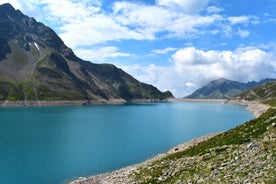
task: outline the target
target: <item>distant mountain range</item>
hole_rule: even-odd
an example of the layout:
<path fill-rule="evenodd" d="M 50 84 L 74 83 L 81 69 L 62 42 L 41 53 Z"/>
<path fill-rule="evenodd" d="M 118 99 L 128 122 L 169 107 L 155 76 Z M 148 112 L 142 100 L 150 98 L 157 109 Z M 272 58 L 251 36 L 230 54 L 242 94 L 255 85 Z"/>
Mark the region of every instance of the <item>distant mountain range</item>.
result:
<path fill-rule="evenodd" d="M 186 98 L 192 98 L 211 99 L 226 99 L 234 97 L 247 90 L 270 81 L 276 81 L 276 79 L 264 79 L 258 82 L 254 81 L 246 83 L 243 83 L 235 81 L 228 80 L 223 78 L 219 78 L 219 79 L 211 81 L 206 85 L 200 88 L 191 94 L 185 97 Z"/>
<path fill-rule="evenodd" d="M 95 64 L 78 58 L 71 49 L 67 47 L 64 43 L 53 30 L 43 24 L 38 22 L 34 19 L 22 14 L 19 10 L 15 10 L 10 4 L 4 4 L 0 6 L 0 100 L 8 100 L 12 101 L 21 100 L 27 101 L 31 100 L 35 101 L 42 100 L 50 101 L 67 100 L 84 100 L 88 102 L 93 101 L 108 101 L 114 99 L 119 99 L 125 101 L 131 101 L 135 99 L 143 99 L 162 100 L 174 97 L 169 91 L 164 93 L 159 91 L 156 87 L 140 82 L 127 73 L 111 64 Z"/>

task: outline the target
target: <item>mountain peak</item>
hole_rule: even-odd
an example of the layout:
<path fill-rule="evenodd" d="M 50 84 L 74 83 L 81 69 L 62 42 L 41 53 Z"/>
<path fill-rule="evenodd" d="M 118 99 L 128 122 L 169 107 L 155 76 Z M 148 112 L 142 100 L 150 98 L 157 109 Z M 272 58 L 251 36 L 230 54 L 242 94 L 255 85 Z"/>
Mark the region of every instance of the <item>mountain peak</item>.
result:
<path fill-rule="evenodd" d="M 5 3 L 0 5 L 0 10 L 2 11 L 6 10 L 7 11 L 15 11 L 14 7 L 9 3 Z"/>
<path fill-rule="evenodd" d="M 20 47 L 27 51 L 30 49 L 30 43 L 35 43 L 40 46 L 44 48 L 53 48 L 57 50 L 63 54 L 67 58 L 76 61 L 80 59 L 76 57 L 71 49 L 67 47 L 64 43 L 54 31 L 48 27 L 43 24 L 38 22 L 33 18 L 31 18 L 25 15 L 18 10 L 15 10 L 10 4 L 6 3 L 7 4 L 0 5 L 0 18 L 1 22 L 0 35 L 0 39 L 1 43 L 0 48 L 0 61 L 6 59 L 6 55 L 11 52 L 10 43 L 8 42 L 14 41 L 18 43 Z"/>
<path fill-rule="evenodd" d="M 8 3 L 3 3 L 5 4 L 1 4 L 0 7 L 0 20 L 3 18 L 7 18 L 9 16 L 13 16 L 18 14 L 18 13 L 22 15 L 23 15 L 20 11 L 15 9 L 12 5 Z"/>
<path fill-rule="evenodd" d="M 221 78 L 211 81 L 211 83 L 216 85 L 220 85 L 224 83 L 229 81 L 229 80 L 224 78 Z"/>

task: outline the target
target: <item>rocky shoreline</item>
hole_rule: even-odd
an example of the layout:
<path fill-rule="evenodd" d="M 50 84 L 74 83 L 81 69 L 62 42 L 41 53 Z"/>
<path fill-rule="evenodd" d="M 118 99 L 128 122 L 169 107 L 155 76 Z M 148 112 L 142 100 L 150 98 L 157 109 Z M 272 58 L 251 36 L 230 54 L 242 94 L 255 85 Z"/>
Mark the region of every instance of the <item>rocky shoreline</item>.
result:
<path fill-rule="evenodd" d="M 249 101 L 241 99 L 237 99 L 233 100 L 229 100 L 225 101 L 225 103 L 234 104 L 243 105 L 247 106 L 247 110 L 248 110 L 253 113 L 253 114 L 256 118 L 258 117 L 269 109 L 271 107 L 268 105 L 266 105 L 262 103 L 259 102 L 261 101 Z"/>
<path fill-rule="evenodd" d="M 179 152 L 196 145 L 222 133 L 215 133 L 209 135 L 203 136 L 192 140 L 183 144 L 181 144 L 171 149 L 165 153 L 156 156 L 142 163 L 134 165 L 111 172 L 103 174 L 93 176 L 89 177 L 81 177 L 75 180 L 70 182 L 69 184 L 97 184 L 126 183 L 133 183 L 132 173 L 139 173 L 139 168 L 146 168 L 151 166 L 154 162 L 174 153 Z M 203 99 L 173 99 L 172 102 L 207 102 L 226 103 L 233 104 L 246 105 L 248 110 L 252 112 L 256 118 L 269 109 L 268 105 L 261 104 L 259 101 L 255 101 L 235 100 L 223 100 Z"/>

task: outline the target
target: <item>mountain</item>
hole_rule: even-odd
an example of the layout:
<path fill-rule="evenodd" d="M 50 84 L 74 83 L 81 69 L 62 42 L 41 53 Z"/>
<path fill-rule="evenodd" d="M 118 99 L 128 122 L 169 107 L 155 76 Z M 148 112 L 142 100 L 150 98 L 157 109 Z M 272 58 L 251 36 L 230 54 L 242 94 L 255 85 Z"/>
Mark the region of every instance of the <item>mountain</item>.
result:
<path fill-rule="evenodd" d="M 254 81 L 246 83 L 243 83 L 235 81 L 228 80 L 223 78 L 219 78 L 219 79 L 211 81 L 206 85 L 192 93 L 192 94 L 185 97 L 186 98 L 197 98 L 222 99 L 226 99 L 231 98 L 249 89 L 254 87 L 265 83 L 271 81 L 276 81 L 276 79 L 264 79 L 258 82 Z"/>
<path fill-rule="evenodd" d="M 122 70 L 111 64 L 95 64 L 78 58 L 71 49 L 67 47 L 64 43 L 53 30 L 43 24 L 38 22 L 33 18 L 28 17 L 18 10 L 16 10 L 9 4 L 4 4 L 0 6 L 0 100 L 6 100 L 15 101 L 19 100 L 28 101 L 38 101 L 43 100 L 48 101 L 71 100 L 83 100 L 88 103 L 96 101 L 109 101 L 115 99 L 125 101 L 140 99 L 163 100 L 169 98 L 174 98 L 170 92 L 161 93 L 156 87 L 140 82 Z"/>
<path fill-rule="evenodd" d="M 249 101 L 256 100 L 260 101 L 263 103 L 268 104 L 271 106 L 276 106 L 276 81 L 270 81 L 272 82 L 268 82 L 261 85 L 248 90 L 239 94 L 236 98 L 244 99 Z"/>

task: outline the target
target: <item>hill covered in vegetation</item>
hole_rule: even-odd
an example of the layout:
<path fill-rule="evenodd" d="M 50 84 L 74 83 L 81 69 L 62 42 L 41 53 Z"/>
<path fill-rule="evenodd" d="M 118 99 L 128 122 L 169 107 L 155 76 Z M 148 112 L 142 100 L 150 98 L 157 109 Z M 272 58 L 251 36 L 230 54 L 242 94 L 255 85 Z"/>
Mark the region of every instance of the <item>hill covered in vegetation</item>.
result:
<path fill-rule="evenodd" d="M 244 99 L 249 101 L 258 100 L 265 104 L 271 105 L 272 106 L 276 106 L 276 81 L 272 81 L 256 87 L 244 92 L 237 96 L 237 98 L 239 98 Z"/>

